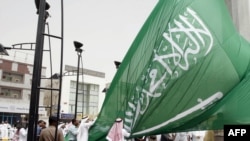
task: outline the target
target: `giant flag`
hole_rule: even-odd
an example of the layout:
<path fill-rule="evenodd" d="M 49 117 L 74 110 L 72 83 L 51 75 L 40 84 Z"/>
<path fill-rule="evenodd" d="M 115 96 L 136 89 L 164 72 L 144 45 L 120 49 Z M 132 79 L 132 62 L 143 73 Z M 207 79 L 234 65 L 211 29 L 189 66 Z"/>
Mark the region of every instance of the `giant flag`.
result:
<path fill-rule="evenodd" d="M 160 0 L 144 24 L 125 56 L 108 90 L 101 110 L 95 124 L 90 130 L 90 141 L 103 141 L 115 120 L 118 116 L 124 120 L 124 128 L 131 133 L 131 137 L 183 131 L 215 129 L 223 129 L 223 124 L 250 124 L 250 113 L 247 108 L 250 104 L 250 76 L 249 72 L 250 62 L 250 47 L 249 42 L 242 38 L 234 26 L 228 10 L 225 4 L 224 0 Z"/>

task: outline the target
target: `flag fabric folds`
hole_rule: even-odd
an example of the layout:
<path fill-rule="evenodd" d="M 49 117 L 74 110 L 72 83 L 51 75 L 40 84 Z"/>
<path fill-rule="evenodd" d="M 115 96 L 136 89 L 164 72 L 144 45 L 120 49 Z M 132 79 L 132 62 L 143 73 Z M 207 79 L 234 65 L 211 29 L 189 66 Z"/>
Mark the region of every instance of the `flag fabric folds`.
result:
<path fill-rule="evenodd" d="M 107 92 L 102 108 L 94 125 L 90 130 L 90 135 L 89 140 L 94 141 L 99 141 L 104 140 L 116 118 L 122 118 L 124 121 L 124 127 L 131 135 L 131 137 L 137 137 L 164 133 L 194 130 L 223 129 L 224 124 L 250 124 L 250 113 L 246 108 L 250 103 L 250 82 L 249 77 L 250 49 L 249 42 L 244 39 L 238 32 L 234 26 L 228 10 L 223 0 L 160 0 L 144 24 L 125 56 Z"/>

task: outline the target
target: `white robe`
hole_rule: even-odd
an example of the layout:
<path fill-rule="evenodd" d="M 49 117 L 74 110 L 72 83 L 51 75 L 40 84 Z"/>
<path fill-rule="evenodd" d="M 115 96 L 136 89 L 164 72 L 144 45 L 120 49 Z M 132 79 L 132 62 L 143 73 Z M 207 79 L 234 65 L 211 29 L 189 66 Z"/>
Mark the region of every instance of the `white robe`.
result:
<path fill-rule="evenodd" d="M 66 128 L 65 130 L 66 127 L 66 126 L 65 123 L 62 123 L 58 125 L 58 129 L 62 131 L 64 137 L 65 137 L 67 133 L 66 130 Z M 64 126 L 65 126 L 65 129 L 64 127 L 63 129 L 62 126 Z"/>
<path fill-rule="evenodd" d="M 193 141 L 203 141 L 205 135 L 205 131 L 193 131 L 191 132 L 192 140 Z"/>
<path fill-rule="evenodd" d="M 27 141 L 27 137 L 28 129 L 21 128 L 19 131 L 19 141 Z"/>
<path fill-rule="evenodd" d="M 8 131 L 7 126 L 5 126 L 4 124 L 2 125 L 0 131 L 1 129 L 0 133 L 1 131 L 1 138 L 8 138 Z"/>
<path fill-rule="evenodd" d="M 82 120 L 78 129 L 77 140 L 78 141 L 88 141 L 88 134 L 89 136 L 88 132 L 89 128 L 94 124 L 95 120 L 93 121 L 85 122 L 89 119 L 87 117 L 86 119 L 82 119 Z"/>
<path fill-rule="evenodd" d="M 187 132 L 178 132 L 180 133 L 176 133 L 176 136 L 174 141 L 188 141 L 188 140 L 190 136 L 191 135 Z"/>

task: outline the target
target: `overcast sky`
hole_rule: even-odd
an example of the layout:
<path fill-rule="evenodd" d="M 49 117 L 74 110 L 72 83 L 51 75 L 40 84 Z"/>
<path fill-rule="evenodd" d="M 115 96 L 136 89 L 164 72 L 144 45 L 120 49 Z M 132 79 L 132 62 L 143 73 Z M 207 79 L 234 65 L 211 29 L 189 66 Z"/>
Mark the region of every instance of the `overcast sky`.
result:
<path fill-rule="evenodd" d="M 129 48 L 145 21 L 159 0 L 64 0 L 64 64 L 75 66 L 77 66 L 77 55 L 74 49 L 73 41 L 75 40 L 83 43 L 84 52 L 82 53 L 83 61 L 83 67 L 89 69 L 100 71 L 105 73 L 107 82 L 111 81 L 116 71 L 114 61 L 122 61 Z M 17 43 L 34 42 L 36 41 L 36 37 L 38 18 L 34 1 L 30 0 L 0 0 L 0 43 L 7 47 Z M 49 10 L 51 17 L 46 21 L 49 23 L 50 33 L 54 35 L 60 36 L 61 30 L 60 22 L 61 22 L 60 8 L 61 2 L 53 0 L 54 1 L 47 1 L 51 6 Z M 18 50 L 12 50 L 8 51 L 10 55 L 9 58 L 15 58 L 19 60 L 25 60 L 22 58 L 26 58 L 26 61 L 33 63 L 33 51 L 25 52 Z M 52 57 L 55 61 L 60 51 L 60 40 L 56 39 L 51 39 L 52 51 Z M 47 58 L 43 62 L 46 67 L 49 63 L 48 58 L 49 53 L 45 53 L 43 58 Z M 59 67 L 54 67 L 53 71 L 59 71 Z M 44 42 L 48 42 L 47 37 Z M 45 48 L 49 46 L 45 43 Z"/>

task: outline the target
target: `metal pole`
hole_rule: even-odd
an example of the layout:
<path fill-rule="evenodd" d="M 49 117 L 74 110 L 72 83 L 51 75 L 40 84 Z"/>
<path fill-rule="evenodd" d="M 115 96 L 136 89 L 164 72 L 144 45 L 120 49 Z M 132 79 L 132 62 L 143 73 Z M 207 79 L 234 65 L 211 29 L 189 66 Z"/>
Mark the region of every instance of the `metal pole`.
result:
<path fill-rule="evenodd" d="M 78 91 L 79 77 L 79 72 L 80 58 L 82 50 L 80 48 L 78 52 L 77 50 L 78 54 L 77 52 L 78 58 L 77 73 L 76 89 L 75 106 L 75 120 L 77 117 L 77 107 L 78 103 L 77 105 L 78 100 L 77 102 L 78 98 Z"/>
<path fill-rule="evenodd" d="M 44 38 L 43 34 L 45 30 L 46 13 L 45 8 L 45 0 L 40 0 L 39 9 L 39 14 L 37 32 L 36 41 L 36 45 L 34 59 L 33 70 L 32 83 L 31 94 L 29 112 L 29 116 L 28 131 L 28 135 L 27 140 L 30 141 L 35 141 L 36 139 L 36 131 L 38 116 L 38 109 L 39 103 L 40 89 L 37 88 L 40 86 L 41 80 L 41 76 L 42 60 L 43 52 Z"/>
<path fill-rule="evenodd" d="M 81 55 L 81 60 L 82 66 L 81 64 L 82 68 L 81 70 L 82 76 L 82 82 L 83 88 L 82 92 L 83 90 L 82 95 L 82 118 L 84 115 L 84 73 L 83 69 L 84 71 L 83 67 L 83 63 L 82 59 L 83 60 Z"/>

